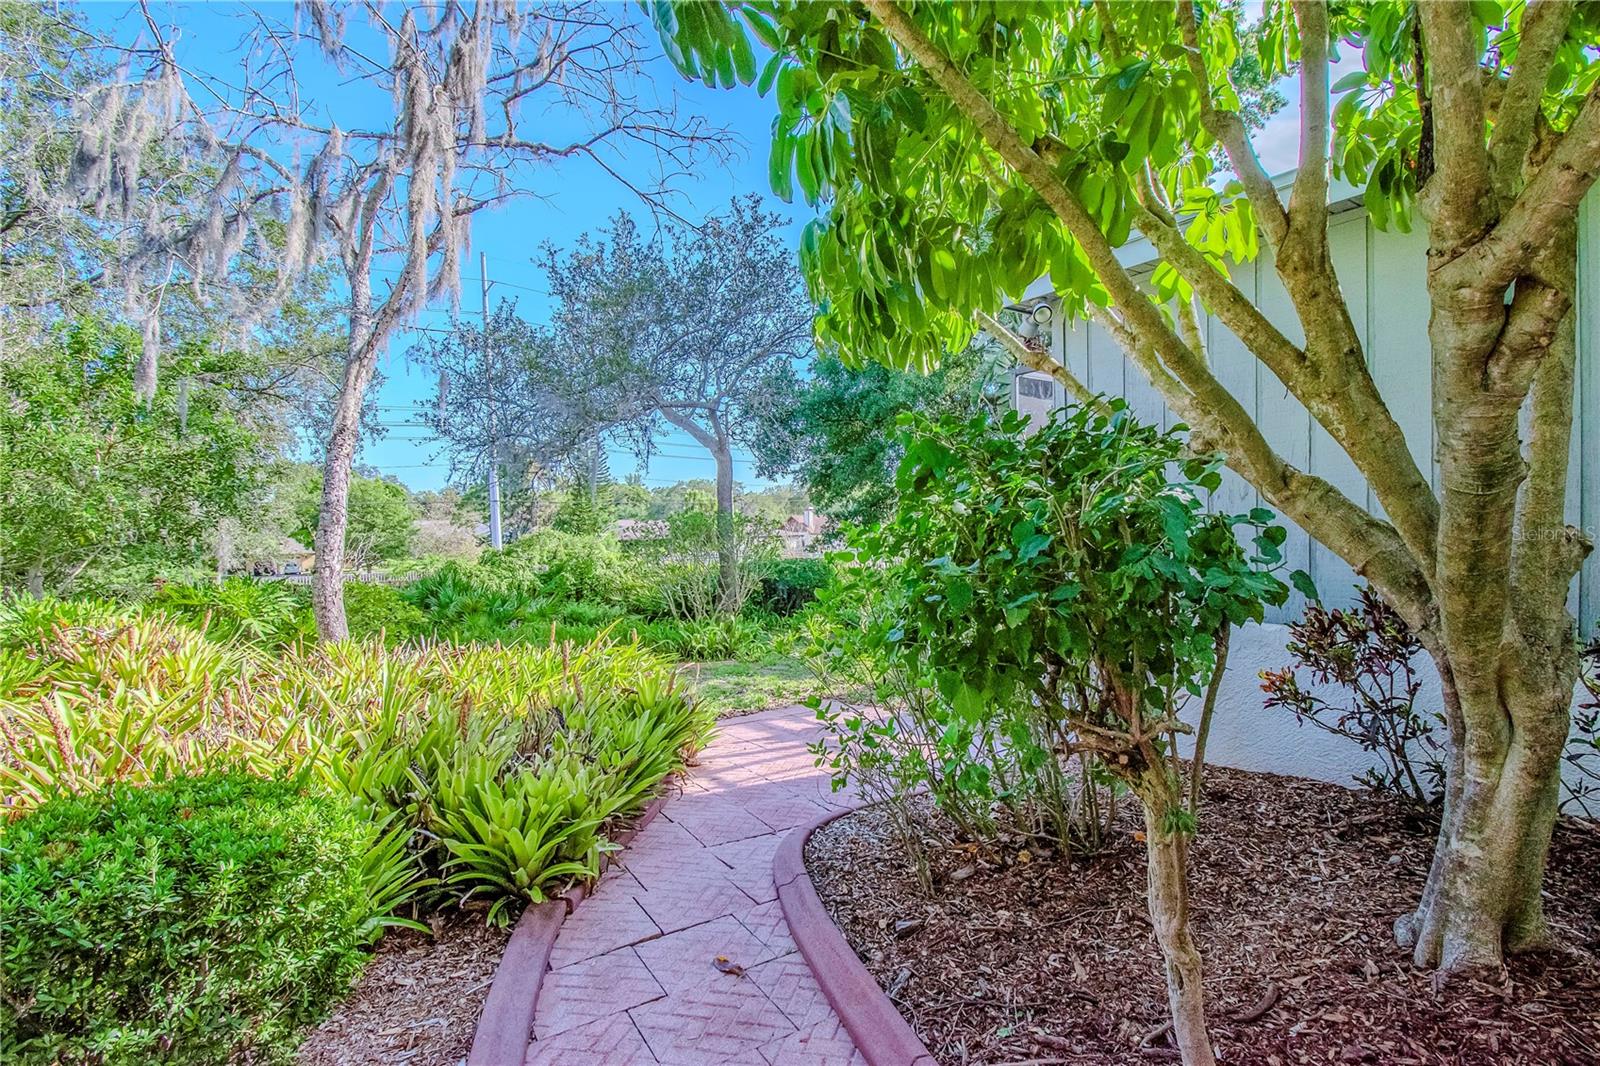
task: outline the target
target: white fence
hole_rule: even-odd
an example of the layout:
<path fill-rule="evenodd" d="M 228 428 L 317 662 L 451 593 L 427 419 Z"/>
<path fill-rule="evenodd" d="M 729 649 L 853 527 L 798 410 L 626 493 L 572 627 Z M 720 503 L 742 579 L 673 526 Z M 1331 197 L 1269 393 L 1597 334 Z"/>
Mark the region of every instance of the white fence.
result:
<path fill-rule="evenodd" d="M 402 575 L 390 575 L 372 572 L 366 572 L 346 575 L 346 580 L 370 584 L 378 584 L 396 587 L 403 587 L 420 579 L 423 575 L 420 571 Z M 315 579 L 315 574 L 305 573 L 288 575 L 258 575 L 255 580 L 270 582 L 277 582 L 300 586 L 311 586 Z"/>

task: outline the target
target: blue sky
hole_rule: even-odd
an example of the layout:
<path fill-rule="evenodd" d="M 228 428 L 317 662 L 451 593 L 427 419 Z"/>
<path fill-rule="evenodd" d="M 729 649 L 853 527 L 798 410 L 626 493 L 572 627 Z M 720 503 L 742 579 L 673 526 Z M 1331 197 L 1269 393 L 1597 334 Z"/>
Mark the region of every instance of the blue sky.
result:
<path fill-rule="evenodd" d="M 528 196 L 474 218 L 471 255 L 464 262 L 461 312 L 476 317 L 479 306 L 479 251 L 487 255 L 491 307 L 502 298 L 515 299 L 522 315 L 540 320 L 548 307 L 541 272 L 531 264 L 533 253 L 545 240 L 566 247 L 623 209 L 643 213 L 635 196 L 591 161 L 575 157 L 537 172 Z M 768 207 L 791 219 L 789 238 L 794 245 L 809 211 L 802 204 L 786 205 L 771 195 L 767 179 L 767 146 L 774 105 L 750 89 L 716 90 L 683 80 L 661 54 L 654 30 L 641 24 L 640 37 L 649 56 L 642 91 L 678 95 L 683 113 L 700 115 L 735 135 L 741 146 L 728 166 L 708 166 L 677 184 L 683 194 L 674 209 L 691 220 L 724 208 L 731 197 L 757 191 L 766 198 Z M 385 379 L 376 395 L 387 434 L 364 443 L 358 462 L 396 477 L 414 489 L 436 489 L 449 482 L 450 470 L 437 442 L 416 425 L 415 405 L 437 395 L 434 374 L 404 358 L 416 335 L 397 335 L 380 366 Z M 225 78 L 238 69 L 241 57 L 235 46 L 249 26 L 249 8 L 232 4 L 154 4 L 157 20 L 181 28 L 172 42 L 184 66 Z M 714 463 L 688 436 L 674 430 L 645 470 L 625 447 L 612 448 L 610 466 L 616 478 L 637 470 L 651 486 L 713 476 Z M 302 64 L 302 86 L 347 129 L 388 111 L 387 101 L 359 98 L 330 66 L 313 62 Z M 1297 78 L 1280 86 L 1291 102 L 1256 139 L 1264 164 L 1274 173 L 1295 163 Z M 125 41 L 141 29 L 137 9 L 110 3 L 89 5 L 90 22 Z M 635 157 L 612 161 L 629 178 L 644 179 L 653 160 Z M 736 477 L 750 487 L 761 487 L 748 453 L 736 454 Z M 417 327 L 436 328 L 449 324 L 449 308 L 432 308 L 417 320 Z M 287 3 L 253 5 L 270 19 L 293 18 Z M 637 23 L 643 18 L 634 3 L 612 9 Z M 1346 54 L 1339 70 L 1359 65 L 1359 55 Z M 552 113 L 541 119 L 559 127 L 562 116 Z M 536 116 L 525 111 L 524 125 Z"/>
<path fill-rule="evenodd" d="M 539 244 L 571 245 L 583 232 L 596 230 L 620 210 L 646 215 L 636 196 L 590 160 L 575 157 L 537 171 L 527 195 L 473 219 L 471 254 L 464 261 L 460 312 L 476 319 L 480 305 L 479 252 L 487 256 L 491 308 L 501 299 L 514 299 L 525 318 L 542 319 L 548 307 L 542 275 L 530 262 Z M 723 91 L 684 81 L 660 52 L 659 41 L 634 4 L 614 4 L 613 12 L 637 23 L 648 62 L 641 91 L 663 97 L 677 93 L 683 114 L 701 116 L 732 133 L 740 144 L 728 166 L 711 164 L 675 184 L 682 194 L 672 206 L 683 218 L 696 219 L 725 208 L 732 197 L 756 191 L 766 197 L 768 209 L 793 220 L 787 236 L 795 247 L 809 208 L 784 204 L 768 193 L 766 149 L 774 105 L 751 90 Z M 432 434 L 415 426 L 415 405 L 436 397 L 436 377 L 426 368 L 408 362 L 404 355 L 419 335 L 398 334 L 379 366 L 385 378 L 377 393 L 382 421 L 390 424 L 385 436 L 364 442 L 357 462 L 395 476 L 414 489 L 437 489 L 448 482 L 451 470 Z M 251 24 L 245 5 L 155 3 L 151 8 L 158 22 L 179 28 L 170 41 L 184 67 L 228 80 L 237 72 L 242 57 L 236 46 Z M 651 486 L 714 476 L 714 462 L 690 438 L 676 430 L 660 439 L 660 451 L 645 470 L 628 448 L 613 447 L 609 463 L 614 478 L 638 471 Z M 299 66 L 302 89 L 345 128 L 383 121 L 388 100 L 360 97 L 331 66 L 310 58 Z M 91 24 L 126 43 L 142 31 L 142 18 L 126 5 L 106 3 L 86 7 Z M 523 111 L 524 129 L 537 125 L 542 138 L 559 139 L 562 115 Z M 609 160 L 629 180 L 645 180 L 654 161 L 641 155 Z M 756 478 L 750 455 L 736 452 L 736 478 L 752 488 L 770 483 Z M 437 329 L 450 323 L 449 307 L 434 307 L 417 319 L 416 327 Z M 286 21 L 293 17 L 288 3 L 251 4 L 269 18 Z M 352 34 L 361 15 L 351 11 Z"/>

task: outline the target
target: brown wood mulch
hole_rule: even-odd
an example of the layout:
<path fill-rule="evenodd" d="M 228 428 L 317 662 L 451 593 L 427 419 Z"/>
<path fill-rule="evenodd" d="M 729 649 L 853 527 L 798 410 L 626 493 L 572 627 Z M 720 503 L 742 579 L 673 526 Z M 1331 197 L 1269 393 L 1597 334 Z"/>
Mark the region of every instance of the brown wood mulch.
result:
<path fill-rule="evenodd" d="M 438 922 L 435 936 L 408 930 L 393 930 L 386 935 L 350 996 L 340 1003 L 323 1023 L 310 1032 L 298 1051 L 297 1066 L 456 1066 L 465 1060 L 484 1001 L 512 930 L 486 926 L 481 915 L 463 914 L 450 916 Z"/>
<path fill-rule="evenodd" d="M 1210 770 L 1199 836 L 1192 848 L 1193 922 L 1204 958 L 1209 1015 L 1219 1059 L 1228 1064 L 1600 1064 L 1600 827 L 1567 821 L 1557 828 L 1546 885 L 1548 918 L 1563 948 L 1515 958 L 1503 973 L 1457 976 L 1440 987 L 1393 942 L 1391 920 L 1414 905 L 1430 856 L 1432 826 L 1386 799 L 1321 783 L 1221 769 Z M 1024 848 L 961 844 L 927 801 L 918 801 L 936 887 L 924 897 L 881 812 L 870 808 L 836 821 L 813 836 L 806 853 L 810 875 L 840 930 L 942 1064 L 1097 1064 L 1157 1062 L 1177 1058 L 1162 1028 L 1167 1018 L 1163 971 L 1143 903 L 1145 873 L 1136 808 L 1119 811 L 1115 840 L 1093 859 L 1023 856 Z"/>

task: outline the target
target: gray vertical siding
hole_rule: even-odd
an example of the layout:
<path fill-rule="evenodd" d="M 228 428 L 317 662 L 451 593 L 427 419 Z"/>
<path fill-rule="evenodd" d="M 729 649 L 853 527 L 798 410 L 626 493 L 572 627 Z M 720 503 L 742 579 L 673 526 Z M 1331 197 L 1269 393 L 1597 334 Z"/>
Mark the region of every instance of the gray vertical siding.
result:
<path fill-rule="evenodd" d="M 1432 368 L 1427 335 L 1429 307 L 1424 278 L 1426 238 L 1419 228 L 1410 234 L 1376 231 L 1361 209 L 1344 209 L 1335 216 L 1330 228 L 1331 254 L 1378 387 L 1405 434 L 1415 457 L 1437 486 L 1432 417 Z M 1211 362 L 1220 380 L 1256 419 L 1267 438 L 1291 463 L 1323 476 L 1352 496 L 1379 511 L 1370 491 L 1350 460 L 1273 374 L 1213 317 L 1204 324 Z M 1591 196 L 1583 207 L 1579 265 L 1577 402 L 1568 498 L 1569 520 L 1600 542 L 1600 197 Z M 1134 412 L 1146 420 L 1169 424 L 1174 420 L 1155 391 L 1102 329 L 1062 320 L 1052 341 L 1058 356 L 1092 391 L 1125 396 Z M 1347 603 L 1357 578 L 1343 561 L 1290 523 L 1291 534 L 1285 548 L 1291 566 L 1308 570 L 1326 602 Z M 1269 258 L 1236 269 L 1234 280 L 1294 341 L 1302 340 L 1301 330 Z M 1573 607 L 1585 635 L 1595 633 L 1600 612 L 1600 560 L 1592 554 L 1574 585 Z M 1229 470 L 1216 499 L 1216 506 L 1242 510 L 1258 503 L 1257 492 Z M 1304 605 L 1299 593 L 1271 619 L 1284 622 L 1298 616 Z M 1138 248 L 1126 250 L 1124 262 L 1139 263 Z"/>

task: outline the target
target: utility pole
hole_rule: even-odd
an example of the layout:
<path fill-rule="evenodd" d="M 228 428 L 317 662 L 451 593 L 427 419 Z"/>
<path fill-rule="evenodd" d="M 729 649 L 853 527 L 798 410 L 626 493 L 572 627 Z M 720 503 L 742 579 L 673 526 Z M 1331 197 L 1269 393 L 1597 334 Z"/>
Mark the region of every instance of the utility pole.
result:
<path fill-rule="evenodd" d="M 496 431 L 493 362 L 489 332 L 489 306 L 488 302 L 489 282 L 487 272 L 486 254 L 480 251 L 481 310 L 483 337 L 483 359 L 486 393 L 488 440 L 488 522 L 491 549 L 499 550 L 503 547 L 497 436 Z"/>

